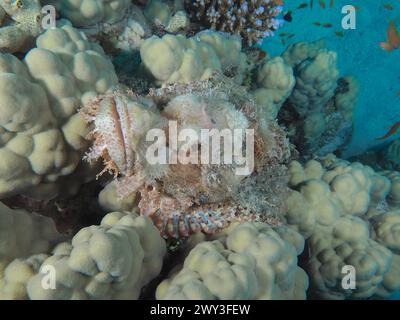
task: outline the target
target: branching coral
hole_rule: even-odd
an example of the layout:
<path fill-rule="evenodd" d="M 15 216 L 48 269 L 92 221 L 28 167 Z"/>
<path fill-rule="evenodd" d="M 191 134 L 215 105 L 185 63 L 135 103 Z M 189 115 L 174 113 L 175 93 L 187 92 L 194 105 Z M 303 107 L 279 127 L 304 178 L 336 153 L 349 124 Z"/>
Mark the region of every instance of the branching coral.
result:
<path fill-rule="evenodd" d="M 232 1 L 226 0 L 219 0 L 215 1 L 207 0 L 185 0 L 185 6 L 189 13 L 192 21 L 198 23 L 204 28 L 211 28 L 216 30 L 239 35 L 250 45 L 256 42 L 261 42 L 264 38 L 272 35 L 274 31 L 281 27 L 283 20 L 276 18 L 282 12 L 282 7 L 277 5 L 276 1 L 270 0 L 251 0 L 247 1 L 237 0 Z"/>
<path fill-rule="evenodd" d="M 3 14 L 2 18 L 0 12 L 0 52 L 14 53 L 17 52 L 24 52 L 33 46 L 36 38 L 42 31 L 42 25 L 41 27 L 42 19 L 41 6 L 39 0 L 19 0 L 15 1 L 11 0 L 0 0 L 0 10 Z"/>

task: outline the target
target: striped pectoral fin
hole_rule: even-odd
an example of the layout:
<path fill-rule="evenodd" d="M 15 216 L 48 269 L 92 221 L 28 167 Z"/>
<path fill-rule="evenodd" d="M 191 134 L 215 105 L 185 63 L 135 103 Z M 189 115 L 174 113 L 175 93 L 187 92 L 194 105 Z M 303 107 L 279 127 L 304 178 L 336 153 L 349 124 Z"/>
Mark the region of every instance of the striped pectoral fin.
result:
<path fill-rule="evenodd" d="M 201 226 L 199 222 L 195 216 L 190 216 L 189 220 L 189 224 L 191 233 L 197 233 L 201 231 Z"/>
<path fill-rule="evenodd" d="M 179 235 L 180 233 L 183 237 L 187 237 L 191 234 L 190 233 L 189 216 L 188 215 L 184 215 L 179 221 Z"/>
<path fill-rule="evenodd" d="M 215 223 L 213 215 L 217 213 L 212 211 L 207 213 L 206 213 L 202 211 L 198 213 L 200 226 L 201 226 L 202 231 L 207 234 L 212 234 L 218 231 L 220 228 L 217 223 Z"/>

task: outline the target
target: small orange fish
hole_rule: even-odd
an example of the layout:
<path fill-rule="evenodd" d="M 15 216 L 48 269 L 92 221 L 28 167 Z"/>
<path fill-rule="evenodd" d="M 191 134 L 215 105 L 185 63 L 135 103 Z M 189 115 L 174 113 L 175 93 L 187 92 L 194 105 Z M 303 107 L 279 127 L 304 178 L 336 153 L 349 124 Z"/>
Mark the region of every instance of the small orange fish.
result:
<path fill-rule="evenodd" d="M 376 139 L 377 140 L 384 140 L 393 135 L 400 129 L 400 122 L 396 122 L 385 135 L 381 137 Z"/>
<path fill-rule="evenodd" d="M 255 49 L 251 49 L 251 52 L 254 53 L 254 58 L 258 60 L 256 61 L 260 61 L 262 60 L 268 56 L 267 52 L 257 47 L 253 48 Z"/>
<path fill-rule="evenodd" d="M 320 26 L 323 25 L 319 22 L 314 22 L 313 24 L 316 26 Z"/>
<path fill-rule="evenodd" d="M 324 28 L 331 28 L 333 25 L 330 23 L 326 23 L 322 25 Z"/>
<path fill-rule="evenodd" d="M 318 0 L 319 5 L 324 9 L 326 8 L 326 5 L 325 0 Z"/>
<path fill-rule="evenodd" d="M 334 0 L 330 0 L 330 8 L 333 8 L 334 6 Z"/>
<path fill-rule="evenodd" d="M 275 0 L 275 2 L 276 4 L 281 6 L 284 5 L 284 1 L 282 0 Z"/>
<path fill-rule="evenodd" d="M 258 55 L 258 59 L 261 60 L 267 57 L 267 53 L 264 51 L 260 50 Z"/>
<path fill-rule="evenodd" d="M 396 94 L 396 97 L 400 97 L 400 92 L 399 90 Z"/>
<path fill-rule="evenodd" d="M 394 49 L 398 49 L 400 44 L 400 37 L 399 32 L 398 32 L 394 22 L 390 20 L 389 26 L 387 30 L 387 38 L 388 38 L 387 42 L 381 42 L 380 44 L 381 48 L 382 48 L 387 51 L 393 51 Z"/>
<path fill-rule="evenodd" d="M 391 52 L 389 51 L 393 51 L 393 48 L 389 43 L 385 42 L 381 42 L 380 45 L 380 47 L 386 51 Z"/>
<path fill-rule="evenodd" d="M 395 49 L 399 48 L 400 42 L 400 36 L 398 31 L 393 21 L 391 21 L 387 32 L 388 34 L 388 38 L 389 42 Z"/>

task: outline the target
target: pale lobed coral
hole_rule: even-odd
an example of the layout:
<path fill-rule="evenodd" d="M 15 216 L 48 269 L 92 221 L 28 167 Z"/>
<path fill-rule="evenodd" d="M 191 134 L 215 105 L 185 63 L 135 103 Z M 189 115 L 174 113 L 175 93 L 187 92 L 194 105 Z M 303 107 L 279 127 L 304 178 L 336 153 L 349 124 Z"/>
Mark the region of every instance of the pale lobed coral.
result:
<path fill-rule="evenodd" d="M 29 48 L 33 47 L 36 37 L 40 35 L 42 31 L 42 8 L 39 0 L 0 0 L 0 52 L 5 53 L 26 52 Z"/>
<path fill-rule="evenodd" d="M 86 37 L 82 33 L 70 26 L 62 26 L 64 27 L 49 30 L 43 35 L 37 39 L 37 49 L 32 50 L 26 58 L 26 62 L 32 74 L 45 88 L 50 98 L 51 105 L 56 116 L 60 118 L 66 117 L 76 113 L 77 109 L 84 103 L 98 94 L 105 92 L 117 84 L 118 82 L 113 66 L 104 53 L 103 49 L 98 45 L 88 41 Z M 74 84 L 74 86 L 67 91 L 65 87 L 67 80 L 69 85 Z M 45 65 L 41 68 L 42 59 L 49 59 Z M 45 69 L 46 64 L 50 65 Z M 51 66 L 56 69 L 54 71 Z M 36 65 L 33 63 L 37 61 Z"/>
<path fill-rule="evenodd" d="M 102 33 L 100 37 L 100 41 L 106 39 L 108 46 L 111 41 L 111 44 L 114 48 L 123 50 L 124 51 L 131 51 L 138 50 L 143 43 L 146 38 L 150 37 L 151 33 L 150 28 L 143 14 L 139 8 L 133 5 L 129 9 L 127 16 L 121 22 L 117 23 L 106 23 L 102 29 Z"/>
<path fill-rule="evenodd" d="M 391 186 L 390 184 L 389 192 L 386 199 L 387 203 L 388 204 L 390 208 L 396 208 L 400 206 L 400 173 L 397 171 L 382 171 L 381 174 L 390 180 Z"/>
<path fill-rule="evenodd" d="M 145 67 L 158 84 L 185 83 L 209 79 L 216 70 L 230 75 L 237 80 L 238 84 L 242 82 L 246 68 L 246 56 L 241 50 L 241 44 L 240 39 L 230 35 L 216 32 L 202 32 L 191 38 L 187 38 L 182 35 L 166 35 L 161 38 L 154 36 L 145 40 L 140 49 L 142 61 Z"/>
<path fill-rule="evenodd" d="M 44 270 L 40 268 L 43 262 L 48 258 L 48 254 L 37 254 L 24 258 L 17 258 L 8 265 L 4 271 L 3 277 L 0 281 L 0 300 L 24 300 L 28 299 L 27 288 L 27 284 L 30 279 L 38 273 Z"/>
<path fill-rule="evenodd" d="M 117 211 L 106 216 L 100 224 L 82 229 L 71 241 L 60 243 L 51 253 L 52 242 L 60 237 L 50 220 L 19 210 L 10 210 L 0 203 L 0 299 L 137 299 L 143 287 L 159 274 L 166 249 L 162 236 L 179 244 L 192 233 L 202 231 L 208 238 L 192 248 L 185 260 L 157 289 L 158 299 L 305 299 L 310 278 L 309 297 L 331 299 L 386 298 L 400 290 L 400 258 L 398 229 L 400 222 L 400 173 L 392 171 L 376 172 L 367 166 L 338 159 L 330 156 L 302 163 L 295 161 L 284 167 L 291 153 L 285 132 L 274 121 L 277 117 L 288 126 L 290 135 L 299 137 L 295 142 L 302 152 L 324 154 L 342 147 L 349 137 L 358 89 L 357 82 L 351 77 L 339 78 L 335 53 L 324 49 L 322 42 L 299 43 L 289 47 L 282 57 L 266 58 L 252 67 L 242 49 L 240 37 L 213 31 L 204 31 L 191 38 L 180 35 L 147 38 L 151 34 L 146 18 L 159 27 L 161 32 L 176 33 L 187 30 L 188 20 L 180 1 L 154 0 L 143 10 L 127 1 L 69 0 L 64 2 L 46 1 L 54 4 L 92 39 L 118 50 L 131 52 L 140 49 L 143 66 L 159 89 L 151 89 L 148 97 L 113 89 L 118 81 L 113 68 L 101 47 L 90 42 L 70 24 L 47 32 L 38 38 L 36 47 L 21 61 L 8 54 L 0 55 L 0 158 L 0 198 L 18 195 L 47 199 L 62 192 L 64 196 L 77 191 L 78 186 L 94 177 L 92 170 L 80 161 L 88 145 L 86 135 L 94 139 L 93 147 L 85 157 L 89 160 L 103 158 L 106 168 L 116 177 L 98 194 L 98 201 L 104 212 Z M 255 171 L 250 177 L 234 175 L 235 165 L 149 165 L 145 156 L 150 144 L 145 138 L 147 130 L 158 128 L 167 134 L 167 120 L 177 120 L 177 129 L 190 129 L 198 133 L 203 128 L 255 129 Z M 354 266 L 356 273 L 356 289 L 344 290 L 342 267 L 346 265 Z M 56 290 L 46 290 L 41 286 L 46 277 L 41 268 L 54 266 L 57 274 Z M 386 169 L 396 169 L 396 142 L 384 151 L 387 155 Z M 35 25 L 29 25 L 23 34 L 33 40 L 37 35 Z M 257 40 L 257 36 L 238 32 L 248 41 Z M 21 32 L 19 22 L 15 19 L 13 32 Z M 301 255 L 303 271 L 298 265 L 297 255 Z M 240 87 L 244 80 L 251 81 L 247 88 Z M 189 2 L 185 8 L 196 6 L 196 2 Z M 200 141 L 189 141 L 192 148 Z M 80 115 L 75 113 L 84 104 Z"/>
<path fill-rule="evenodd" d="M 42 266 L 53 266 L 57 275 L 56 280 L 56 290 L 44 290 L 41 284 L 44 274 L 37 274 L 28 281 L 27 288 L 30 299 L 61 299 L 65 300 L 74 299 L 137 299 L 143 286 L 159 274 L 166 249 L 165 243 L 152 223 L 148 218 L 138 216 L 134 213 L 128 212 L 113 212 L 106 215 L 99 226 L 91 226 L 80 230 L 73 238 L 71 242 L 60 243 L 53 251 L 51 255 L 43 262 Z"/>
<path fill-rule="evenodd" d="M 297 257 L 304 249 L 304 240 L 300 234 L 285 227 L 272 227 L 266 224 L 246 222 L 232 225 L 221 235 L 215 240 L 202 242 L 196 245 L 189 253 L 180 269 L 176 270 L 158 286 L 156 294 L 157 299 L 203 299 L 212 300 L 217 299 L 221 300 L 228 299 L 256 299 L 260 300 L 281 299 L 305 299 L 308 286 L 308 279 L 304 271 L 297 264 Z"/>
<path fill-rule="evenodd" d="M 1 231 L 1 269 L 3 272 L 5 263 L 14 259 L 15 258 L 42 252 L 47 252 L 50 248 L 51 243 L 56 240 L 59 236 L 51 219 L 39 215 L 31 214 L 24 210 L 13 210 L 9 208 L 2 203 L 0 203 L 1 225 L 0 223 Z"/>
<path fill-rule="evenodd" d="M 60 27 L 67 25 L 73 26 L 85 34 L 90 41 L 100 44 L 106 53 L 113 58 L 121 53 L 127 53 L 131 54 L 138 50 L 145 39 L 151 36 L 151 28 L 149 22 L 143 13 L 142 7 L 128 3 L 119 9 L 118 6 L 112 5 L 113 8 L 121 11 L 115 19 L 108 19 L 105 17 L 101 18 L 96 22 L 82 18 L 82 23 L 71 23 L 71 21 L 64 18 L 57 20 L 57 26 Z M 100 10 L 106 10 L 108 5 L 104 4 L 104 8 L 97 7 Z M 94 4 L 93 2 L 85 6 L 86 10 Z M 115 5 L 119 2 L 114 1 Z M 60 12 L 63 14 L 64 10 Z M 121 3 L 117 5 L 123 5 Z"/>
<path fill-rule="evenodd" d="M 346 161 L 336 161 L 331 164 L 329 158 L 325 158 L 320 162 L 315 160 L 311 160 L 302 165 L 296 161 L 291 162 L 289 166 L 290 178 L 289 184 L 291 188 L 298 191 L 306 200 L 307 204 L 319 210 L 308 210 L 308 214 L 317 215 L 317 223 L 320 215 L 324 215 L 324 211 L 333 219 L 324 220 L 327 226 L 331 225 L 334 220 L 343 215 L 352 215 L 362 217 L 366 215 L 368 211 L 372 206 L 376 206 L 386 199 L 390 192 L 391 186 L 390 180 L 381 174 L 373 171 L 370 167 L 357 163 L 350 163 Z M 324 207 L 329 207 L 322 201 L 317 201 L 323 192 L 326 196 L 327 200 L 331 204 L 329 210 L 321 210 Z"/>
<path fill-rule="evenodd" d="M 11 299 L 22 299 L 26 298 L 26 284 L 27 276 L 32 276 L 33 272 L 29 271 L 31 267 L 37 272 L 38 270 L 35 256 L 25 261 L 24 258 L 32 255 L 49 252 L 53 244 L 61 239 L 61 235 L 57 232 L 54 224 L 51 219 L 21 210 L 13 210 L 0 203 L 0 300 Z"/>
<path fill-rule="evenodd" d="M 1 211 L 2 217 L 0 226 L 18 228 L 25 226 L 24 233 L 18 232 L 13 235 L 9 232 L 1 234 L 1 248 L 8 244 L 10 252 L 4 262 L 2 253 L 2 270 L 0 280 L 0 297 L 4 299 L 60 299 L 64 300 L 77 299 L 137 299 L 140 294 L 142 287 L 159 274 L 166 249 L 165 241 L 159 236 L 159 232 L 148 218 L 140 217 L 133 212 L 113 212 L 106 215 L 102 220 L 100 225 L 94 225 L 82 229 L 69 241 L 59 243 L 50 254 L 48 238 L 51 234 L 49 230 L 49 222 L 42 224 L 39 229 L 36 216 L 30 216 L 23 212 L 12 212 L 10 217 L 4 215 L 10 212 Z M 54 275 L 54 287 L 46 278 L 50 273 Z M 17 219 L 25 219 L 23 224 L 19 221 L 18 227 L 13 224 Z M 44 281 L 52 288 L 50 289 L 43 285 Z M 9 219 L 11 224 L 7 224 L 5 219 Z M 17 255 L 19 258 L 9 262 Z M 38 233 L 33 234 L 34 227 Z"/>
<path fill-rule="evenodd" d="M 292 67 L 299 65 L 303 61 L 309 59 L 314 59 L 317 55 L 320 50 L 325 48 L 325 44 L 324 40 L 320 40 L 312 42 L 299 42 L 287 47 L 284 53 L 283 51 L 282 57 L 286 63 Z"/>
<path fill-rule="evenodd" d="M 287 199 L 287 209 L 282 222 L 304 235 L 309 251 L 305 269 L 310 278 L 310 296 L 327 299 L 346 299 L 380 297 L 387 297 L 400 290 L 400 284 L 393 280 L 400 268 L 396 243 L 396 227 L 398 219 L 398 207 L 400 203 L 396 201 L 396 182 L 397 172 L 376 172 L 369 167 L 358 163 L 351 163 L 336 158 L 331 155 L 318 161 L 311 160 L 302 165 L 296 160 L 289 165 L 290 179 L 289 184 L 294 191 Z M 345 273 L 341 269 L 349 264 L 356 271 L 356 288 L 347 289 L 341 285 Z"/>
<path fill-rule="evenodd" d="M 16 58 L 10 55 L 1 55 L 2 71 L 0 83 L 3 109 L 1 125 L 2 148 L 0 152 L 2 160 L 1 169 L 1 187 L 0 193 L 2 197 L 19 192 L 28 187 L 39 184 L 46 173 L 56 179 L 56 172 L 71 173 L 79 161 L 79 154 L 75 154 L 75 163 L 71 163 L 66 148 L 65 141 L 50 108 L 46 94 L 43 88 L 32 80 L 25 65 Z M 21 94 L 15 95 L 16 92 Z"/>
<path fill-rule="evenodd" d="M 60 14 L 72 22 L 75 27 L 85 27 L 94 25 L 105 22 L 113 23 L 117 22 L 123 18 L 126 12 L 126 9 L 130 6 L 131 0 L 65 0 L 61 1 L 55 0 L 43 0 L 43 4 L 52 4 Z"/>
<path fill-rule="evenodd" d="M 336 110 L 342 114 L 345 121 L 352 121 L 353 117 L 354 109 L 357 102 L 358 95 L 359 89 L 359 85 L 357 81 L 354 77 L 344 77 L 339 79 L 334 99 L 334 103 Z"/>
<path fill-rule="evenodd" d="M 135 209 L 136 199 L 136 193 L 132 193 L 130 196 L 121 198 L 118 194 L 118 188 L 117 183 L 119 183 L 115 180 L 108 183 L 100 192 L 98 196 L 98 201 L 103 210 L 107 212 L 118 211 L 131 211 Z"/>
<path fill-rule="evenodd" d="M 358 85 L 355 79 L 351 77 L 339 78 L 339 72 L 337 68 L 337 56 L 335 52 L 325 49 L 322 40 L 311 43 L 302 42 L 291 45 L 282 56 L 286 64 L 292 66 L 295 79 L 295 84 L 292 92 L 281 110 L 280 117 L 287 126 L 291 136 L 298 149 L 305 155 L 312 154 L 325 155 L 344 147 L 351 137 L 353 122 L 353 114 L 357 101 Z"/>
<path fill-rule="evenodd" d="M 392 251 L 393 256 L 392 260 L 392 264 L 389 271 L 384 276 L 378 291 L 377 296 L 383 298 L 387 298 L 394 294 L 392 292 L 398 292 L 400 285 L 400 233 L 400 210 L 395 210 L 377 216 L 371 219 L 372 233 L 371 237 L 376 241 L 387 248 Z"/>
<path fill-rule="evenodd" d="M 392 254 L 389 250 L 371 239 L 368 228 L 368 224 L 356 217 L 344 217 L 339 219 L 333 224 L 331 233 L 316 233 L 308 240 L 311 256 L 307 263 L 306 270 L 310 276 L 311 288 L 318 297 L 326 299 L 361 298 L 367 298 L 377 293 L 379 287 L 382 283 L 384 275 L 389 271 L 392 261 Z M 347 265 L 353 267 L 355 271 L 355 275 L 356 287 L 349 290 L 342 282 L 344 276 L 343 267 Z"/>
<path fill-rule="evenodd" d="M 175 34 L 176 33 L 187 30 L 189 26 L 189 18 L 183 7 L 183 1 L 179 0 L 149 0 L 144 10 L 144 14 L 146 17 L 152 24 L 155 28 L 166 32 Z"/>
<path fill-rule="evenodd" d="M 0 167 L 0 198 L 25 192 L 32 193 L 41 198 L 52 198 L 58 191 L 57 180 L 73 173 L 77 168 L 88 144 L 85 138 L 89 131 L 85 123 L 76 112 L 79 107 L 88 99 L 107 90 L 117 84 L 117 78 L 112 65 L 100 47 L 87 41 L 86 37 L 68 25 L 63 27 L 49 30 L 37 39 L 37 47 L 29 52 L 22 62 L 10 54 L 1 54 L 0 59 L 0 90 L 2 114 L 0 118 L 0 135 L 1 145 L 0 152 L 2 160 Z M 89 172 L 85 172 L 80 180 L 85 181 Z M 32 186 L 39 187 L 32 190 Z"/>
<path fill-rule="evenodd" d="M 245 40 L 248 45 L 261 42 L 264 38 L 272 35 L 274 31 L 282 26 L 283 21 L 277 17 L 282 12 L 282 6 L 280 6 L 273 0 L 257 0 L 241 1 L 219 0 L 215 1 L 205 0 L 185 0 L 184 3 L 192 21 L 199 24 L 200 28 L 211 29 L 239 35 Z"/>
<path fill-rule="evenodd" d="M 124 10 L 124 15 L 117 21 L 113 22 L 103 21 L 96 24 L 82 27 L 79 30 L 84 32 L 91 41 L 98 42 L 108 54 L 114 56 L 122 52 L 132 53 L 138 50 L 143 43 L 145 39 L 151 36 L 151 29 L 147 20 L 143 14 L 142 9 L 137 6 L 132 4 Z"/>
<path fill-rule="evenodd" d="M 253 92 L 256 102 L 266 110 L 272 119 L 276 118 L 281 107 L 284 102 L 289 96 L 291 94 L 295 84 L 295 78 L 293 74 L 293 69 L 288 65 L 285 62 L 281 57 L 276 57 L 268 60 L 260 66 L 257 72 L 257 89 Z"/>
<path fill-rule="evenodd" d="M 309 58 L 304 60 L 296 66 L 294 71 L 296 75 L 296 83 L 293 91 L 289 98 L 289 102 L 293 104 L 295 109 L 301 117 L 303 117 L 311 113 L 315 113 L 319 111 L 324 107 L 334 94 L 337 83 L 339 72 L 336 66 L 337 58 L 336 52 L 324 50 L 321 50 L 312 60 Z"/>

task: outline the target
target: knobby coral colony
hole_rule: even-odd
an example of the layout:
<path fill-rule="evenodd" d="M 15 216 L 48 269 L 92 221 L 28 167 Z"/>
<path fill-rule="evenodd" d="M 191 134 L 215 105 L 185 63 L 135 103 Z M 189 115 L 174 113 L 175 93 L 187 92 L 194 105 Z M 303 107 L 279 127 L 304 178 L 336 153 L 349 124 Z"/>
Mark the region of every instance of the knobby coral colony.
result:
<path fill-rule="evenodd" d="M 106 166 L 100 174 L 108 171 L 118 177 L 117 189 L 120 197 L 125 197 L 135 192 L 139 192 L 141 196 L 138 206 L 142 215 L 151 217 L 163 237 L 182 238 L 201 231 L 207 234 L 212 234 L 220 230 L 233 221 L 246 220 L 261 220 L 259 213 L 247 210 L 234 201 L 236 190 L 244 177 L 235 175 L 236 164 L 213 165 L 209 164 L 183 164 L 179 163 L 167 165 L 149 164 L 145 156 L 149 143 L 144 139 L 148 130 L 156 128 L 163 129 L 168 136 L 168 119 L 177 121 L 179 129 L 193 129 L 198 131 L 203 127 L 214 129 L 242 129 L 251 128 L 256 130 L 255 164 L 256 170 L 260 170 L 266 165 L 283 159 L 288 156 L 289 152 L 284 132 L 277 124 L 271 121 L 264 123 L 262 129 L 255 119 L 257 105 L 249 97 L 243 96 L 240 100 L 226 95 L 230 80 L 219 77 L 219 81 L 223 79 L 228 82 L 222 90 L 213 88 L 209 81 L 199 82 L 188 89 L 182 86 L 180 91 L 177 86 L 171 87 L 170 96 L 162 89 L 154 91 L 146 98 L 118 91 L 98 97 L 81 109 L 81 113 L 86 120 L 94 123 L 94 129 L 90 134 L 94 139 L 94 144 L 85 158 L 90 161 L 102 157 Z M 161 98 L 168 101 L 165 107 L 157 106 L 156 101 Z M 191 145 L 188 150 L 198 146 L 202 141 L 190 141 Z M 168 150 L 173 150 L 173 146 L 169 143 Z M 181 94 L 186 90 L 191 93 Z M 241 143 L 246 142 L 243 136 Z M 263 133 L 267 138 L 262 138 Z M 183 147 L 179 145 L 174 148 Z"/>
<path fill-rule="evenodd" d="M 395 140 L 374 155 L 371 166 L 343 160 L 332 154 L 342 151 L 350 139 L 358 91 L 357 81 L 350 76 L 341 77 L 337 65 L 337 53 L 327 49 L 322 41 L 294 43 L 279 57 L 269 57 L 242 46 L 259 40 L 279 26 L 278 14 L 283 1 L 194 1 L 164 0 L 139 1 L 121 0 L 42 0 L 41 4 L 53 4 L 62 18 L 54 29 L 37 30 L 38 0 L 0 0 L 0 42 L 0 76 L 0 299 L 132 299 L 154 296 L 158 299 L 304 299 L 308 297 L 330 299 L 387 298 L 400 291 L 400 140 Z M 242 160 L 254 154 L 254 169 L 248 177 L 235 174 L 245 166 L 242 161 L 225 161 L 221 142 L 220 165 L 201 161 L 184 164 L 180 161 L 149 162 L 145 154 L 160 142 L 145 138 L 152 128 L 165 137 L 165 154 L 174 158 L 181 149 L 185 156 L 197 150 L 197 160 L 209 146 L 200 133 L 202 129 L 253 132 L 239 137 Z M 352 264 L 357 271 L 357 287 L 350 290 L 342 288 L 342 266 Z M 44 290 L 41 267 L 52 265 L 57 273 L 55 290 Z M 171 122 L 178 133 L 185 129 L 197 133 L 185 141 L 172 139 Z M 103 36 L 113 26 L 110 47 L 96 43 L 98 26 Z M 123 49 L 123 61 L 130 61 L 132 68 L 117 71 L 118 49 Z M 171 21 L 182 22 L 161 32 L 152 24 Z M 158 287 L 146 286 L 160 274 Z M 382 139 L 396 133 L 397 123 Z M 186 14 L 191 16 L 192 24 L 188 27 Z M 24 58 L 18 59 L 13 52 L 23 53 Z M 66 230 L 77 233 L 71 238 Z"/>
<path fill-rule="evenodd" d="M 259 43 L 266 37 L 273 35 L 273 32 L 282 26 L 284 20 L 277 17 L 282 11 L 282 6 L 276 4 L 283 1 L 265 0 L 185 0 L 185 5 L 190 15 L 193 22 L 197 22 L 206 27 L 216 30 L 239 35 L 250 45 L 254 43 Z"/>

